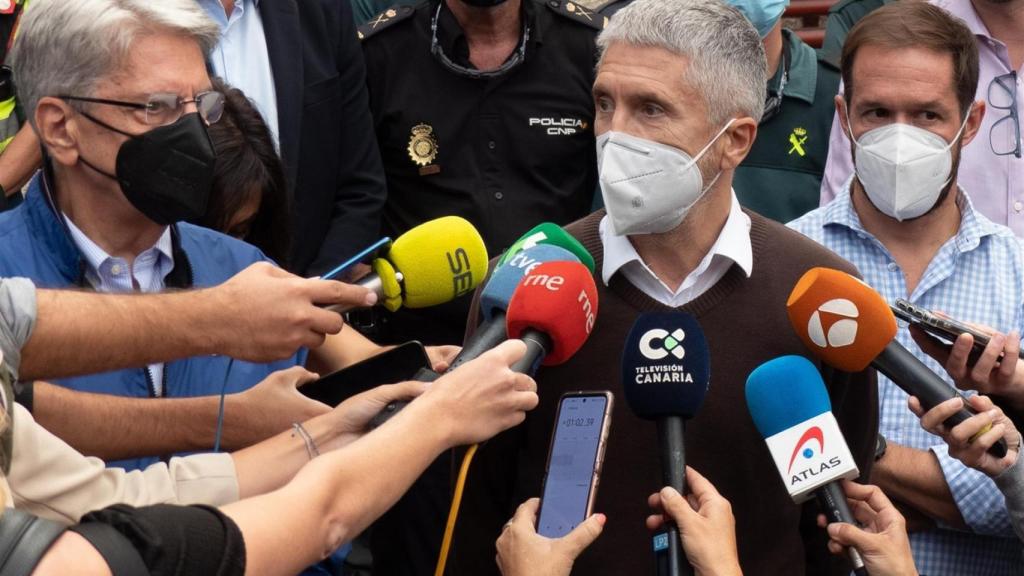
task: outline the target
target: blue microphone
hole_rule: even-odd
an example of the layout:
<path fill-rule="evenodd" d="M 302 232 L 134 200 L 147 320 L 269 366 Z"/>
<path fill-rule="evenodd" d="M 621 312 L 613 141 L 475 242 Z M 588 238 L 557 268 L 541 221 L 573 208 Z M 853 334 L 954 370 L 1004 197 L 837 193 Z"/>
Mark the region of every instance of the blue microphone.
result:
<path fill-rule="evenodd" d="M 762 364 L 749 375 L 745 389 L 748 408 L 755 425 L 764 438 L 787 491 L 797 504 L 816 498 L 829 522 L 844 522 L 857 525 L 838 480 L 857 478 L 859 471 L 831 410 L 831 403 L 821 375 L 814 364 L 802 356 L 782 356 Z M 850 548 L 848 553 L 856 574 L 866 576 L 863 560 L 857 550 Z"/>
<path fill-rule="evenodd" d="M 622 383 L 627 404 L 638 417 L 657 421 L 662 470 L 662 483 L 685 495 L 685 454 L 684 435 L 685 421 L 693 417 L 702 405 L 710 381 L 710 362 L 708 345 L 702 329 L 694 317 L 684 312 L 643 313 L 636 320 L 626 340 L 622 364 Z M 682 549 L 677 527 L 669 523 L 666 535 L 655 536 L 654 545 L 657 574 L 675 576 L 693 573 Z"/>
<path fill-rule="evenodd" d="M 506 312 L 510 301 L 521 279 L 542 263 L 553 261 L 579 262 L 578 258 L 567 249 L 555 245 L 539 244 L 517 253 L 494 271 L 481 292 L 480 301 L 480 308 L 484 321 L 466 341 L 461 351 L 452 362 L 449 371 L 495 347 L 507 339 Z"/>

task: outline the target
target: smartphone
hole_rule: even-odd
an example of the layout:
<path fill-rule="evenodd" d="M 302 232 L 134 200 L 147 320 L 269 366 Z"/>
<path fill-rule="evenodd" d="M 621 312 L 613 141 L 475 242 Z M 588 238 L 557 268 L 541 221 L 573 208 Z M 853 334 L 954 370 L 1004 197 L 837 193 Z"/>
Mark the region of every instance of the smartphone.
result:
<path fill-rule="evenodd" d="M 560 398 L 545 473 L 537 530 L 540 535 L 551 538 L 558 538 L 564 536 L 591 515 L 597 491 L 609 430 L 614 395 L 607 391 L 579 391 L 565 394 Z"/>
<path fill-rule="evenodd" d="M 299 388 L 300 392 L 308 397 L 333 407 L 354 396 L 384 384 L 390 384 L 413 379 L 423 371 L 430 372 L 431 364 L 424 347 L 420 342 L 410 341 L 304 385 Z"/>
<path fill-rule="evenodd" d="M 954 343 L 961 333 L 971 334 L 973 338 L 973 349 L 968 361 L 974 363 L 990 341 L 990 336 L 959 321 L 945 316 L 940 316 L 925 308 L 915 305 L 904 299 L 897 299 L 895 303 L 891 308 L 894 314 L 899 318 L 918 326 L 930 334 L 950 344 Z M 1024 348 L 1019 352 L 1019 357 L 1024 358 Z"/>
<path fill-rule="evenodd" d="M 322 275 L 321 279 L 329 280 L 336 279 L 358 263 L 373 258 L 379 251 L 385 251 L 390 248 L 391 240 L 389 237 L 384 237 L 375 242 L 371 245 L 337 266 L 330 271 Z"/>

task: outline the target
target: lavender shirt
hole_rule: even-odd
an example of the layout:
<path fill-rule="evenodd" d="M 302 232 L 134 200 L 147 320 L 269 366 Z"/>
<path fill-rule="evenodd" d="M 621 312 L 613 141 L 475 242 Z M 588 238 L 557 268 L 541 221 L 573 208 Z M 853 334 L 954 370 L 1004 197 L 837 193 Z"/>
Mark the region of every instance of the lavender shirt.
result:
<path fill-rule="evenodd" d="M 970 0 L 931 0 L 932 4 L 942 7 L 958 18 L 962 19 L 976 36 L 980 60 L 980 70 L 977 99 L 985 101 L 987 107 L 981 127 L 974 140 L 964 148 L 957 183 L 968 192 L 975 208 L 994 222 L 1008 226 L 1019 237 L 1024 237 L 1024 158 L 1016 158 L 1013 154 L 1002 156 L 993 154 L 990 142 L 993 125 L 1009 111 L 995 108 L 989 98 L 989 87 L 995 77 L 1011 72 L 1009 54 L 1006 45 L 992 37 L 976 12 Z M 834 117 L 829 146 L 829 152 L 822 184 L 820 205 L 824 206 L 844 190 L 844 186 L 853 173 L 850 144 L 839 123 L 838 117 Z M 998 145 L 1006 149 L 1013 149 L 1014 139 L 1011 120 L 1002 123 L 996 135 L 1005 137 Z M 1016 105 L 1019 117 L 1024 118 L 1024 86 L 1018 69 Z M 991 90 L 997 104 L 1004 104 L 1009 96 L 995 85 Z"/>

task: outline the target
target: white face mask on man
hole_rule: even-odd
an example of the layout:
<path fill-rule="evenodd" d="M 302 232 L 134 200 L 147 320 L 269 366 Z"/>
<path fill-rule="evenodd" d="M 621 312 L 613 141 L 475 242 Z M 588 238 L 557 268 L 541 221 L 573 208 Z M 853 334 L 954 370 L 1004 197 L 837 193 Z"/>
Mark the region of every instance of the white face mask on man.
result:
<path fill-rule="evenodd" d="M 902 123 L 894 123 L 870 130 L 857 139 L 849 134 L 856 147 L 855 168 L 856 175 L 872 204 L 881 212 L 899 221 L 920 217 L 933 208 L 952 178 L 952 146 L 960 139 L 970 112 L 970 108 L 953 141 L 948 143 L 940 136 L 925 129 Z M 847 108 L 847 126 L 851 125 Z"/>
<path fill-rule="evenodd" d="M 689 211 L 719 177 L 721 172 L 705 187 L 697 162 L 735 120 L 730 120 L 693 159 L 684 150 L 620 132 L 608 131 L 598 137 L 596 143 L 600 185 L 603 199 L 615 235 L 651 234 L 668 232 L 679 225 Z"/>

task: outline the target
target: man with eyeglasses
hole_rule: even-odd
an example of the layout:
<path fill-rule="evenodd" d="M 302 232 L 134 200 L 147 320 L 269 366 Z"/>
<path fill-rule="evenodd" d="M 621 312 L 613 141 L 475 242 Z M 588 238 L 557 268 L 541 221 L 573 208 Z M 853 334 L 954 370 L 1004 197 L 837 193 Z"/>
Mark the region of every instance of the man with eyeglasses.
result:
<path fill-rule="evenodd" d="M 85 0 L 70 3 L 59 0 L 34 0 L 12 53 L 21 97 L 45 151 L 44 169 L 33 179 L 23 205 L 0 216 L 0 277 L 23 276 L 46 288 L 77 288 L 108 292 L 150 292 L 219 285 L 253 263 L 270 262 L 258 249 L 219 233 L 181 222 L 202 215 L 209 197 L 215 157 L 206 126 L 220 120 L 225 97 L 211 89 L 204 56 L 218 39 L 218 27 L 190 0 L 166 0 L 155 4 L 137 0 Z M 48 408 L 45 415 L 76 437 L 64 437 L 71 443 L 87 442 L 91 449 L 129 469 L 143 467 L 167 452 L 208 449 L 217 442 L 218 394 L 233 395 L 266 380 L 275 410 L 302 419 L 327 408 L 302 397 L 294 387 L 316 377 L 305 370 L 292 370 L 284 383 L 276 372 L 304 363 L 307 355 L 304 349 L 274 363 L 251 363 L 220 356 L 202 356 L 119 371 L 58 380 L 59 388 L 42 382 L 27 387 L 35 404 Z M 147 412 L 134 403 L 130 408 L 117 398 L 108 402 L 125 408 L 123 412 L 110 411 L 105 400 L 113 395 L 141 399 L 210 397 L 185 406 L 160 403 L 166 410 Z M 263 409 L 240 414 L 227 402 L 231 414 L 223 418 L 256 437 L 267 429 Z M 316 350 L 328 350 L 343 361 L 333 344 Z M 117 326 L 96 326 L 96 331 L 117 330 Z M 351 328 L 336 337 L 351 340 Z M 239 339 L 256 337 L 240 331 Z M 53 416 L 64 406 L 64 418 Z"/>
<path fill-rule="evenodd" d="M 597 186 L 592 87 L 596 57 L 595 38 L 607 19 L 573 0 L 433 0 L 413 6 L 398 6 L 386 10 L 358 28 L 364 51 L 371 109 L 386 175 L 388 194 L 383 216 L 383 232 L 392 238 L 425 221 L 448 213 L 469 219 L 483 235 L 489 254 L 497 255 L 533 226 L 546 220 L 565 225 L 589 212 Z M 380 340 L 386 342 L 415 338 L 428 343 L 461 343 L 471 300 L 467 296 L 449 304 L 422 310 L 401 310 L 383 317 Z M 442 533 L 448 488 L 446 479 L 434 477 L 439 501 L 409 514 L 420 525 L 419 533 L 389 547 L 383 561 L 404 573 L 432 573 Z M 407 559 L 397 552 L 408 546 L 415 557 Z"/>
<path fill-rule="evenodd" d="M 1024 70 L 1024 39 L 1020 32 L 1024 27 L 1024 0 L 929 0 L 964 22 L 974 34 L 979 53 L 980 73 L 976 98 L 987 103 L 987 111 L 981 125 L 978 141 L 964 149 L 960 178 L 961 184 L 969 191 L 978 211 L 999 224 L 1007 225 L 1018 237 L 1024 237 L 1024 158 L 1022 154 L 1020 117 L 1024 110 L 1024 100 L 1021 96 L 1022 74 Z M 842 192 L 844 185 L 853 172 L 849 145 L 840 127 L 839 118 L 833 120 L 828 161 L 821 191 L 821 204 L 825 205 Z M 854 0 L 848 4 L 876 5 L 879 3 Z"/>
<path fill-rule="evenodd" d="M 854 174 L 836 200 L 789 224 L 855 265 L 869 285 L 891 302 L 900 297 L 926 309 L 941 311 L 956 319 L 1019 334 L 1024 326 L 1024 265 L 1020 242 L 1010 229 L 988 219 L 975 208 L 975 195 L 961 177 L 969 152 L 987 139 L 982 119 L 989 111 L 984 100 L 975 100 L 980 65 L 975 36 L 963 22 L 930 3 L 900 0 L 870 13 L 853 28 L 842 50 L 843 93 L 834 100 L 843 132 L 853 147 Z M 870 479 L 905 513 L 915 562 L 920 572 L 932 576 L 1020 574 L 1021 549 L 999 490 L 990 478 L 955 459 L 943 439 L 922 429 L 909 403 L 908 394 L 882 374 L 878 376 L 880 442 Z M 1018 348 L 1000 335 L 978 361 L 965 370 L 1001 380 L 1014 373 Z M 919 344 L 903 321 L 895 338 L 931 369 L 951 383 L 962 384 Z M 1005 341 L 1007 362 L 995 362 Z"/>

